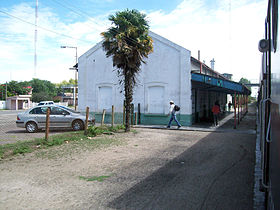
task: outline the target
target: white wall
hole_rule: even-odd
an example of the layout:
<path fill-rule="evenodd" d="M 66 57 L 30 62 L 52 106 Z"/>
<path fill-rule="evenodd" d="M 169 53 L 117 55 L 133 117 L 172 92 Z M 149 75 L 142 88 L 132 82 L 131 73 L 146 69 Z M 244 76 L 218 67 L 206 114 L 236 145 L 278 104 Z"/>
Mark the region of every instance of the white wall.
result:
<path fill-rule="evenodd" d="M 0 109 L 6 109 L 6 102 L 4 101 L 0 101 Z"/>
<path fill-rule="evenodd" d="M 151 32 L 150 35 L 154 42 L 154 52 L 150 54 L 145 64 L 141 65 L 141 71 L 137 77 L 138 83 L 134 90 L 134 104 L 141 103 L 141 113 L 146 113 L 167 114 L 169 110 L 169 101 L 172 100 L 181 107 L 180 114 L 191 114 L 191 76 L 190 51 L 187 50 Z M 86 106 L 89 106 L 91 111 L 97 112 L 101 112 L 103 108 L 107 109 L 111 108 L 108 103 L 115 105 L 115 112 L 122 112 L 123 102 L 124 98 L 123 93 L 119 93 L 122 89 L 119 85 L 116 71 L 113 71 L 112 57 L 107 58 L 100 42 L 79 58 L 79 76 L 78 80 L 79 92 L 79 110 L 84 110 Z"/>

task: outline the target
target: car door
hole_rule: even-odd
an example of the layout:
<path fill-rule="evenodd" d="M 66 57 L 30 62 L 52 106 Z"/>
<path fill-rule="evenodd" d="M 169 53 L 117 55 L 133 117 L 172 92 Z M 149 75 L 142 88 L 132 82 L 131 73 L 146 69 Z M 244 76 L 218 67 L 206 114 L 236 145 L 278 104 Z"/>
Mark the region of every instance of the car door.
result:
<path fill-rule="evenodd" d="M 36 122 L 38 126 L 38 128 L 44 128 L 45 126 L 46 121 L 46 117 L 47 107 L 37 107 L 33 109 L 29 112 L 29 119 L 27 120 L 32 120 Z"/>
<path fill-rule="evenodd" d="M 50 118 L 50 127 L 69 127 L 70 125 L 71 118 L 70 117 L 70 113 L 63 109 L 58 107 L 51 107 Z"/>

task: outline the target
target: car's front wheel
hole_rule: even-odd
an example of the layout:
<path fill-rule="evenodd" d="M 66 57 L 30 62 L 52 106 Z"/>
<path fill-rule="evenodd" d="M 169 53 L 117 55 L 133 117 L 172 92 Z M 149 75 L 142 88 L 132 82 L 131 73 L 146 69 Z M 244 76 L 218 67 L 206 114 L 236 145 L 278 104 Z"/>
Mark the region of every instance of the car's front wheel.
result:
<path fill-rule="evenodd" d="M 83 130 L 84 129 L 84 125 L 82 121 L 80 120 L 75 120 L 72 124 L 72 128 L 74 131 Z"/>
<path fill-rule="evenodd" d="M 26 131 L 30 133 L 34 133 L 38 131 L 38 127 L 37 127 L 36 123 L 32 122 L 28 122 L 26 125 Z"/>

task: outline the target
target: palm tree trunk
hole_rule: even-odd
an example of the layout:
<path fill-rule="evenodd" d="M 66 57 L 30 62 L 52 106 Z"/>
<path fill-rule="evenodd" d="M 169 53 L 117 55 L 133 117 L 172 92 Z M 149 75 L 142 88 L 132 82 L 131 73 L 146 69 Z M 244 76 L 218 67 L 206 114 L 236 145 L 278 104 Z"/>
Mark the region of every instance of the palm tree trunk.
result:
<path fill-rule="evenodd" d="M 133 97 L 132 94 L 133 94 L 132 85 L 132 80 L 130 71 L 127 69 L 126 69 L 124 85 L 125 83 L 125 109 L 126 113 L 125 120 L 125 132 L 129 132 L 130 130 L 130 121 L 131 105 Z"/>

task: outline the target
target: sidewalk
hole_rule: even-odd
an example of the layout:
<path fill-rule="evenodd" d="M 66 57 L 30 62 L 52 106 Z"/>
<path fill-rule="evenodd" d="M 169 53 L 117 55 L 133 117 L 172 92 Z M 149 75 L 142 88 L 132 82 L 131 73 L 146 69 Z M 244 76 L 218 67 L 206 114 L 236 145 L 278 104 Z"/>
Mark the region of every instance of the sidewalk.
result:
<path fill-rule="evenodd" d="M 238 120 L 236 119 L 236 129 L 234 129 L 234 113 L 226 113 L 225 117 L 219 121 L 219 125 L 214 127 L 213 123 L 200 123 L 190 126 L 183 126 L 179 129 L 178 130 L 190 131 L 211 132 L 232 132 L 239 133 L 256 134 L 256 108 L 253 104 L 248 107 L 248 112 L 241 120 L 239 124 L 237 122 Z M 139 128 L 161 129 L 167 129 L 166 126 L 162 125 L 134 125 L 134 127 Z M 170 130 L 177 130 L 177 126 L 171 126 Z"/>

